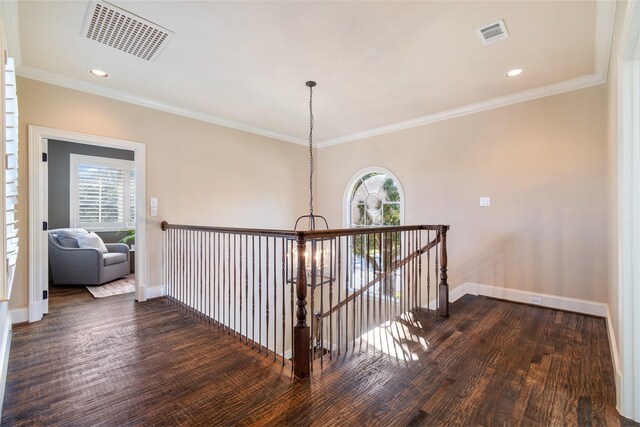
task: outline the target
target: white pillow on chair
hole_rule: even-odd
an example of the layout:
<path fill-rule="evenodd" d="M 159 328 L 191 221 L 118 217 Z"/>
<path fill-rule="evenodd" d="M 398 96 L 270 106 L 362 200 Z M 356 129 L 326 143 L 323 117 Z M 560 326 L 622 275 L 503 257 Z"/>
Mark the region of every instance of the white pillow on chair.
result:
<path fill-rule="evenodd" d="M 78 236 L 88 234 L 87 230 L 81 229 L 60 229 L 56 230 L 57 238 L 58 242 L 61 246 L 71 248 L 78 248 Z"/>
<path fill-rule="evenodd" d="M 87 234 L 82 234 L 78 236 L 78 244 L 79 248 L 90 248 L 99 249 L 103 254 L 108 253 L 108 250 L 101 238 L 93 231 Z"/>

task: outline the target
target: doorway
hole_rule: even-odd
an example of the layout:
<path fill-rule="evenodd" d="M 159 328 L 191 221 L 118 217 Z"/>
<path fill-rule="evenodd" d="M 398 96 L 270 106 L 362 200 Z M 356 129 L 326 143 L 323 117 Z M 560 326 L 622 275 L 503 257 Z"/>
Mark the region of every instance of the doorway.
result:
<path fill-rule="evenodd" d="M 49 208 L 49 143 L 58 145 L 55 150 L 69 153 L 70 158 L 61 160 L 69 165 L 73 162 L 69 147 L 74 147 L 77 159 L 90 154 L 109 154 L 118 157 L 132 157 L 123 160 L 131 161 L 130 171 L 135 177 L 135 191 L 127 195 L 136 201 L 134 210 L 131 214 L 132 227 L 135 231 L 135 251 L 131 251 L 132 261 L 135 265 L 135 300 L 146 301 L 145 286 L 147 274 L 146 249 L 145 157 L 145 144 L 136 142 L 29 125 L 29 160 L 30 164 L 29 181 L 30 204 L 29 237 L 30 244 L 29 255 L 29 322 L 38 321 L 49 311 L 48 297 L 49 275 L 48 229 L 62 228 L 68 224 L 71 228 L 81 227 L 89 218 L 74 218 L 73 195 L 73 186 L 69 185 L 69 202 L 60 204 L 53 212 Z M 130 224 L 110 224 L 114 227 L 103 227 L 107 239 L 112 240 L 116 239 L 117 227 Z M 70 165 L 66 170 L 72 173 Z M 66 205 L 69 209 L 60 211 Z"/>

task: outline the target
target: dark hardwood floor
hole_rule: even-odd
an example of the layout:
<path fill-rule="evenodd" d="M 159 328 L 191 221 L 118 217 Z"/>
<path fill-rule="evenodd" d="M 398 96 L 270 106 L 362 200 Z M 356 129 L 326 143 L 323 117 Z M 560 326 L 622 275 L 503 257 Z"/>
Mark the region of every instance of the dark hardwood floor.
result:
<path fill-rule="evenodd" d="M 401 321 L 390 326 L 401 338 L 403 358 L 392 357 L 387 344 L 380 346 L 384 350 L 351 351 L 316 369 L 310 382 L 291 379 L 290 366 L 277 365 L 198 317 L 164 298 L 136 304 L 130 295 L 94 300 L 84 288 L 54 288 L 51 293 L 50 312 L 42 322 L 14 326 L 2 425 L 299 425 L 562 425 L 631 425 L 616 412 L 612 367 L 605 324 L 603 319 L 467 295 L 452 305 L 450 319 L 420 315 L 412 325 Z"/>

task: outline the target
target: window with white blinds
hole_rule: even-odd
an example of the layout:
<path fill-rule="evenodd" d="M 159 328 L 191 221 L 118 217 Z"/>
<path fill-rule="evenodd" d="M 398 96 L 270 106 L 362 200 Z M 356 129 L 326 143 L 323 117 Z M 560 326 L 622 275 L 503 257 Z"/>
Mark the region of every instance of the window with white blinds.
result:
<path fill-rule="evenodd" d="M 135 184 L 134 161 L 123 160 L 72 154 L 70 162 L 71 166 L 70 192 L 71 196 L 70 222 L 72 228 L 87 228 L 92 230 L 113 231 L 135 227 Z"/>
<path fill-rule="evenodd" d="M 6 296 L 10 296 L 18 253 L 18 245 L 19 241 L 18 234 L 17 208 L 18 186 L 18 111 L 14 62 L 13 58 L 7 58 L 5 66 L 5 138 L 6 142 L 5 151 L 6 159 L 5 182 L 5 215 L 6 227 L 7 283 Z"/>

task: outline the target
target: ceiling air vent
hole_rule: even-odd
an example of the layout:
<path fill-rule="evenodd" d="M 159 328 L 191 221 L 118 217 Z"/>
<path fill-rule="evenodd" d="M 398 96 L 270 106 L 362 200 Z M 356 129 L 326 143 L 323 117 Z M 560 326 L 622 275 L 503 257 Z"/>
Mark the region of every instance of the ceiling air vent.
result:
<path fill-rule="evenodd" d="M 173 33 L 169 30 L 118 7 L 103 1 L 95 1 L 90 3 L 89 8 L 82 31 L 82 36 L 138 57 L 148 61 L 154 61 L 167 44 Z"/>
<path fill-rule="evenodd" d="M 499 40 L 505 39 L 509 37 L 506 27 L 503 20 L 500 20 L 496 22 L 486 26 L 477 30 L 477 33 L 484 44 L 490 44 Z"/>

